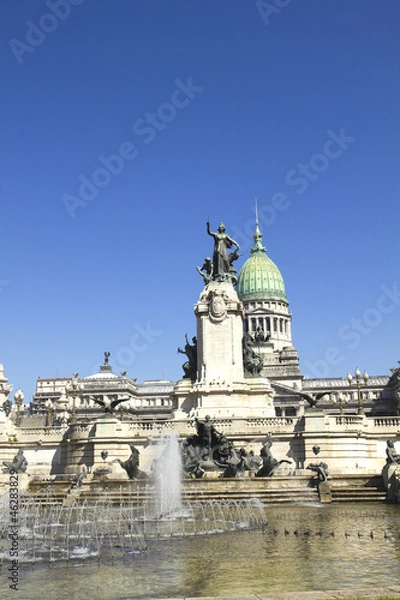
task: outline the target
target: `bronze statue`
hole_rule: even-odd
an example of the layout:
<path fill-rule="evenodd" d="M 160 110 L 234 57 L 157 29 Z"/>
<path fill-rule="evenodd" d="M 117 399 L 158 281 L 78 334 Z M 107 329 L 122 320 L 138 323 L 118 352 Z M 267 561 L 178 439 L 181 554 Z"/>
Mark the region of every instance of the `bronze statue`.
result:
<path fill-rule="evenodd" d="M 4 412 L 7 417 L 10 415 L 12 408 L 12 402 L 8 399 L 2 404 L 2 408 Z"/>
<path fill-rule="evenodd" d="M 108 365 L 109 363 L 109 358 L 111 355 L 111 353 L 109 352 L 104 352 L 104 365 Z"/>
<path fill-rule="evenodd" d="M 188 359 L 182 366 L 185 374 L 183 378 L 189 378 L 193 381 L 195 381 L 197 377 L 197 338 L 193 336 L 192 340 L 193 344 L 191 345 L 189 342 L 187 333 L 185 337 L 186 342 L 184 351 L 178 347 L 177 352 L 186 355 Z"/>
<path fill-rule="evenodd" d="M 205 284 L 207 284 L 212 280 L 213 276 L 213 271 L 214 269 L 213 264 L 210 258 L 206 257 L 202 266 L 203 267 L 197 267 L 197 269 L 198 273 L 202 276 Z"/>
<path fill-rule="evenodd" d="M 188 438 L 183 441 L 180 448 L 181 452 L 182 464 L 182 469 L 185 476 L 192 478 L 201 478 L 204 474 L 205 471 L 201 468 L 200 464 L 202 460 L 202 457 L 198 447 L 194 446 L 192 438 Z"/>
<path fill-rule="evenodd" d="M 121 461 L 120 459 L 116 459 L 112 462 L 118 462 L 120 465 L 126 472 L 130 480 L 139 479 L 143 479 L 147 478 L 147 474 L 139 469 L 139 452 L 135 446 L 130 445 L 131 453 L 130 457 L 125 461 Z"/>
<path fill-rule="evenodd" d="M 3 461 L 3 465 L 6 467 L 2 469 L 2 473 L 25 473 L 28 465 L 27 461 L 23 454 L 23 450 L 20 448 L 15 456 L 11 462 L 7 461 Z"/>
<path fill-rule="evenodd" d="M 329 473 L 327 464 L 323 462 L 319 462 L 321 463 L 310 463 L 306 468 L 313 471 L 317 473 L 318 480 L 323 483 L 327 482 L 327 478 Z"/>
<path fill-rule="evenodd" d="M 265 334 L 265 333 L 262 327 L 259 325 L 256 330 L 254 336 L 254 338 L 256 343 L 261 344 L 267 341 L 268 341 L 269 337 L 270 337 L 269 334 Z"/>
<path fill-rule="evenodd" d="M 279 461 L 274 458 L 271 451 L 272 443 L 272 439 L 268 439 L 263 445 L 261 449 L 260 453 L 263 463 L 262 467 L 256 472 L 255 477 L 269 477 L 273 475 L 273 474 L 281 464 L 286 463 L 291 464 L 290 460 L 283 459 Z"/>
<path fill-rule="evenodd" d="M 263 361 L 261 357 L 256 353 L 251 344 L 248 334 L 247 333 L 243 340 L 243 362 L 245 373 L 254 377 L 261 376 L 261 372 L 263 368 Z"/>
<path fill-rule="evenodd" d="M 94 396 L 89 396 L 90 400 L 91 400 L 102 407 L 104 412 L 109 414 L 113 414 L 114 412 L 115 407 L 121 403 L 126 401 L 130 399 L 128 398 L 110 400 L 106 395 L 104 398 L 99 399 Z"/>
<path fill-rule="evenodd" d="M 317 474 L 318 480 L 323 483 L 327 481 L 327 478 L 329 473 L 327 464 L 323 462 L 318 463 L 310 463 L 306 468 L 313 471 Z M 316 456 L 320 453 L 321 449 L 320 445 L 314 445 L 312 448 L 314 455 Z"/>
<path fill-rule="evenodd" d="M 304 392 L 297 392 L 297 394 L 307 401 L 309 404 L 311 408 L 315 408 L 317 404 L 318 401 L 324 396 L 330 393 L 326 391 L 319 393 L 314 396 L 306 393 Z"/>
<path fill-rule="evenodd" d="M 210 224 L 208 221 L 206 224 L 208 234 L 214 238 L 213 267 L 212 277 L 214 280 L 221 281 L 230 280 L 232 273 L 232 262 L 240 256 L 237 253 L 240 245 L 227 234 L 224 224 L 222 222 L 218 227 L 218 232 L 212 232 L 210 229 Z M 229 257 L 228 255 L 228 250 L 234 247 L 235 245 L 236 247 Z"/>
<path fill-rule="evenodd" d="M 201 421 L 197 418 L 195 418 L 197 433 L 199 439 L 205 451 L 202 458 L 206 458 L 210 457 L 210 455 L 213 443 L 213 436 L 215 432 L 214 426 L 212 424 L 209 415 L 206 415 L 204 421 Z"/>

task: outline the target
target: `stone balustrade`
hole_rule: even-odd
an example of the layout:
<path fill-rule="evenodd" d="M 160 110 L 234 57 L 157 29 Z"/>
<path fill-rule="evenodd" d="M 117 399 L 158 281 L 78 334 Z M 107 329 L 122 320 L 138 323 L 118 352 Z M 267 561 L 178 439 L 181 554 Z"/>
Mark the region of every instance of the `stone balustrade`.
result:
<path fill-rule="evenodd" d="M 62 439 L 64 433 L 68 430 L 68 426 L 51 426 L 49 427 L 18 428 L 16 430 L 16 435 L 19 442 L 27 441 L 31 442 L 35 439 L 48 438 Z"/>
<path fill-rule="evenodd" d="M 379 428 L 385 427 L 386 428 L 395 428 L 400 431 L 400 416 L 385 416 L 383 417 L 374 417 L 371 419 L 369 419 L 369 421 L 373 421 L 373 426 Z"/>

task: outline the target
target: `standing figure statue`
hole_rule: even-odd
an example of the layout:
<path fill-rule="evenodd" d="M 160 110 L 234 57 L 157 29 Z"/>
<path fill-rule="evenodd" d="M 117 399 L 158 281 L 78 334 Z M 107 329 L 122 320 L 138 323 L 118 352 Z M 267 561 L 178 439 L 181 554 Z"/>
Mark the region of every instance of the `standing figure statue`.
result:
<path fill-rule="evenodd" d="M 189 342 L 187 333 L 185 337 L 186 342 L 184 351 L 179 346 L 177 352 L 186 355 L 188 359 L 182 366 L 185 374 L 183 378 L 189 378 L 193 381 L 195 381 L 197 377 L 197 338 L 193 336 L 192 340 L 193 344 L 191 345 Z"/>
<path fill-rule="evenodd" d="M 109 358 L 111 354 L 111 353 L 107 351 L 108 352 L 104 352 L 104 365 L 108 365 L 109 363 Z"/>
<path fill-rule="evenodd" d="M 220 281 L 230 280 L 232 271 L 232 261 L 238 257 L 237 251 L 239 250 L 239 244 L 227 234 L 224 224 L 222 222 L 218 227 L 218 232 L 212 232 L 210 229 L 210 224 L 208 221 L 206 224 L 208 234 L 214 238 L 213 267 L 213 279 Z M 231 259 L 228 255 L 228 250 L 235 246 L 236 247 L 231 255 Z"/>
<path fill-rule="evenodd" d="M 203 458 L 204 459 L 212 458 L 211 453 L 212 448 L 215 434 L 219 439 L 220 435 L 216 431 L 212 423 L 209 415 L 206 415 L 204 422 L 195 417 L 195 421 L 198 437 L 202 447 L 204 449 Z"/>

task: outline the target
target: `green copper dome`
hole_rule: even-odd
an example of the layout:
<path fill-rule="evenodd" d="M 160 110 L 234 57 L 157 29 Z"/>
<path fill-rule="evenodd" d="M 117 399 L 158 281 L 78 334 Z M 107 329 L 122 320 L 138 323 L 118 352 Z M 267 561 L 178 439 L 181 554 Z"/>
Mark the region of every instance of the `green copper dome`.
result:
<path fill-rule="evenodd" d="M 272 260 L 266 255 L 266 248 L 262 246 L 262 235 L 256 221 L 256 230 L 254 236 L 254 245 L 251 251 L 251 256 L 245 263 L 239 273 L 236 291 L 241 301 L 256 299 L 266 300 L 270 299 L 287 300 L 283 278 L 278 268 Z"/>

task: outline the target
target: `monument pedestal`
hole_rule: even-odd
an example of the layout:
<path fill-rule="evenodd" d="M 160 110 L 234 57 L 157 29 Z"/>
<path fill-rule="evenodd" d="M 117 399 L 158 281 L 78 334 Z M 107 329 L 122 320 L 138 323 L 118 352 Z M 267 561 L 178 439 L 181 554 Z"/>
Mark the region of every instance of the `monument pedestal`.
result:
<path fill-rule="evenodd" d="M 384 485 L 387 491 L 387 496 L 386 498 L 388 502 L 395 502 L 400 503 L 400 465 L 394 463 L 392 464 L 385 465 L 382 471 L 382 474 Z"/>
<path fill-rule="evenodd" d="M 275 415 L 272 401 L 274 393 L 267 379 L 260 378 L 248 380 L 244 379 L 240 382 L 236 382 L 229 385 L 224 382 L 196 383 L 193 387 L 193 391 L 191 395 L 193 399 L 192 403 L 196 411 L 196 416 L 203 419 L 208 413 L 212 418 L 225 417 L 269 417 Z"/>
<path fill-rule="evenodd" d="M 202 418 L 209 414 L 211 418 L 236 417 L 268 417 L 275 416 L 273 405 L 274 392 L 268 380 L 262 377 L 253 376 L 245 377 L 243 362 L 243 307 L 230 281 L 210 281 L 201 293 L 199 301 L 194 307 L 197 320 L 197 379 L 194 383 L 189 379 L 183 379 L 177 383 L 174 392 L 176 406 L 175 419 L 195 416 Z"/>

